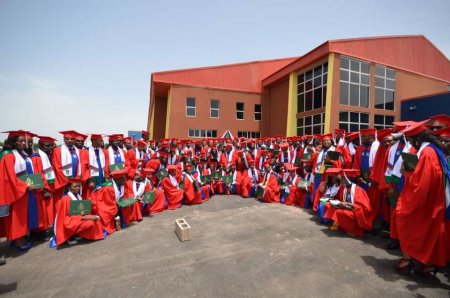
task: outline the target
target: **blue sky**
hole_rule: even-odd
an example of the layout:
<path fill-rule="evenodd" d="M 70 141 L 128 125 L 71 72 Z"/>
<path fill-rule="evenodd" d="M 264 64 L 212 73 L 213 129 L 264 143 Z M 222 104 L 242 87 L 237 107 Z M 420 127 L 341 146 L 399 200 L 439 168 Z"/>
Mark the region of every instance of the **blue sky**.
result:
<path fill-rule="evenodd" d="M 234 1 L 186 1 L 48 0 L 0 0 L 0 131 L 15 129 L 27 129 L 38 134 L 59 137 L 58 130 L 74 129 L 84 133 L 124 133 L 128 130 L 140 130 L 146 127 L 149 102 L 150 74 L 157 71 L 295 56 L 301 55 L 329 39 L 408 34 L 423 34 L 450 58 L 450 40 L 448 30 L 450 26 L 450 0 L 408 1 L 290 1 Z M 1 133 L 0 140 L 7 136 Z"/>

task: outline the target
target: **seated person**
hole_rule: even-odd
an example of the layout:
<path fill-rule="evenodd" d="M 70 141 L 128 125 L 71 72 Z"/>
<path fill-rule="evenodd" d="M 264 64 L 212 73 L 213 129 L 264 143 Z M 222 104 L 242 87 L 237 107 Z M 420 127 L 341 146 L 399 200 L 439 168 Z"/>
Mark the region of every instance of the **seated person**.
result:
<path fill-rule="evenodd" d="M 168 209 L 173 210 L 181 207 L 181 203 L 183 199 L 184 191 L 179 188 L 179 183 L 176 177 L 177 173 L 177 169 L 178 169 L 176 165 L 168 165 L 167 167 L 168 173 L 167 177 L 163 178 L 160 184 L 160 188 L 164 191 L 165 196 L 168 202 Z"/>
<path fill-rule="evenodd" d="M 60 199 L 57 205 L 55 225 L 55 235 L 54 240 L 58 246 L 66 242 L 73 244 L 77 243 L 75 237 L 77 236 L 85 239 L 94 240 L 100 240 L 104 239 L 103 229 L 99 215 L 86 214 L 82 215 L 70 215 L 70 206 L 72 201 L 82 200 L 80 193 L 82 180 L 73 178 L 69 180 L 67 187 L 68 191 L 66 195 Z"/>
<path fill-rule="evenodd" d="M 183 203 L 188 205 L 201 204 L 202 202 L 202 192 L 200 183 L 191 175 L 192 168 L 192 164 L 188 163 L 187 163 L 184 168 L 184 172 L 181 178 L 182 180 L 183 185 L 184 195 Z"/>
<path fill-rule="evenodd" d="M 280 202 L 280 191 L 279 176 L 272 170 L 271 163 L 267 160 L 264 164 L 264 170 L 265 174 L 258 186 L 259 188 L 264 190 L 262 197 L 260 198 L 263 202 L 270 203 L 276 203 Z"/>
<path fill-rule="evenodd" d="M 330 168 L 325 171 L 324 176 L 324 180 L 320 183 L 316 192 L 313 207 L 313 211 L 317 212 L 319 217 L 319 221 L 324 222 L 328 222 L 329 220 L 324 218 L 324 215 L 329 205 L 326 205 L 327 201 L 341 198 L 341 192 L 342 192 L 340 184 L 340 168 Z"/>

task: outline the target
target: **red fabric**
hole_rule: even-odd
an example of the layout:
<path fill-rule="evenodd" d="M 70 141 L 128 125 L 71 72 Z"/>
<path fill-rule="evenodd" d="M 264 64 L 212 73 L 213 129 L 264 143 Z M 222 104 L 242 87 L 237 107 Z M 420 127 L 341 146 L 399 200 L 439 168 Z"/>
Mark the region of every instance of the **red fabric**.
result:
<path fill-rule="evenodd" d="M 73 236 L 77 235 L 85 239 L 94 240 L 100 240 L 104 239 L 102 223 L 99 221 L 87 220 L 83 220 L 81 215 L 74 215 L 70 216 L 69 214 L 71 198 L 70 196 L 66 195 L 60 201 L 58 205 L 58 209 L 56 212 L 55 232 L 56 240 L 57 245 L 61 245 Z"/>
<path fill-rule="evenodd" d="M 324 195 L 327 190 L 326 181 L 322 181 L 319 185 L 315 194 L 314 193 L 313 210 L 315 212 L 317 212 L 317 209 L 320 203 L 320 200 Z M 342 197 L 342 192 L 343 190 L 341 186 L 334 198 L 333 196 L 333 199 L 337 199 Z M 325 186 L 325 189 L 323 193 L 319 190 L 323 187 L 321 186 Z"/>
<path fill-rule="evenodd" d="M 109 168 L 110 164 L 109 150 L 108 149 L 104 149 L 105 161 L 105 174 L 106 178 L 110 178 L 110 172 Z M 124 169 L 128 174 L 128 172 L 130 168 L 130 162 L 128 158 L 127 153 L 129 151 L 123 150 L 125 160 L 124 165 Z"/>
<path fill-rule="evenodd" d="M 97 191 L 92 194 L 93 195 L 89 198 L 92 202 L 92 213 L 100 216 L 102 225 L 109 235 L 116 231 L 115 218 L 118 214 L 118 208 L 116 202 L 116 198 L 114 188 L 113 186 L 104 186 Z"/>
<path fill-rule="evenodd" d="M 245 163 L 244 157 L 243 159 L 240 154 L 238 154 L 235 150 L 235 156 L 236 154 L 235 160 L 236 170 L 242 173 L 242 172 L 248 168 Z M 246 152 L 245 153 L 245 154 L 247 161 L 248 162 L 252 160 L 253 160 L 253 158 L 250 153 Z"/>
<path fill-rule="evenodd" d="M 147 184 L 145 188 L 145 192 L 155 192 L 155 196 L 154 200 L 152 204 L 146 204 L 145 207 L 142 212 L 143 214 L 147 215 L 161 212 L 167 209 L 167 204 L 164 196 L 164 192 L 160 189 L 156 188 L 152 188 L 150 184 Z M 125 185 L 125 197 L 134 197 L 133 185 L 133 181 L 129 180 L 128 180 Z"/>
<path fill-rule="evenodd" d="M 405 253 L 425 264 L 431 264 L 439 266 L 446 266 L 450 258 L 449 235 L 450 231 L 447 230 L 448 224 L 445 219 L 445 188 L 442 168 L 434 149 L 428 146 L 422 150 L 419 160 L 415 170 L 411 175 L 409 182 L 403 189 L 397 204 L 396 213 L 396 227 L 402 250 Z"/>
<path fill-rule="evenodd" d="M 138 202 L 126 207 L 119 207 L 121 212 L 123 222 L 128 226 L 131 222 L 140 221 L 142 220 L 142 215 L 141 208 L 140 204 Z"/>
<path fill-rule="evenodd" d="M 255 168 L 254 170 L 255 174 L 256 180 L 255 182 L 252 176 L 248 174 L 248 170 L 244 171 L 243 174 L 241 182 L 241 196 L 245 198 L 248 198 L 250 192 L 253 187 L 259 183 L 260 173 L 260 171 Z"/>
<path fill-rule="evenodd" d="M 294 184 L 296 185 L 289 185 L 289 194 L 287 194 L 284 204 L 293 206 L 295 205 L 299 205 L 300 194 L 301 190 L 297 185 L 300 182 L 301 178 L 302 177 L 297 176 L 295 181 Z M 291 176 L 289 176 L 289 180 L 286 182 L 291 183 Z"/>
<path fill-rule="evenodd" d="M 336 146 L 338 152 L 339 151 L 342 155 L 343 161 L 344 161 L 341 168 L 348 169 L 352 168 L 352 156 L 348 147 L 338 146 L 337 147 Z"/>
<path fill-rule="evenodd" d="M 39 190 L 34 192 L 39 205 L 38 215 L 40 220 L 42 217 L 43 224 L 40 229 L 47 229 L 48 226 L 53 226 L 54 218 L 54 206 L 52 197 L 44 199 L 43 190 Z M 44 185 L 44 189 L 45 189 L 51 192 L 51 188 L 47 181 L 43 172 L 42 163 L 41 159 L 39 155 L 33 155 L 31 158 L 35 174 L 36 173 L 41 173 L 41 177 L 43 181 Z"/>
<path fill-rule="evenodd" d="M 26 190 L 27 184 L 19 179 L 17 177 L 14 169 L 15 159 L 14 154 L 5 154 L 0 162 L 0 205 L 10 204 L 10 212 L 9 216 L 0 219 L 0 223 L 3 227 L 1 234 L 9 240 L 14 240 L 27 235 L 29 230 L 28 225 L 28 195 Z M 42 201 L 36 198 L 38 213 L 38 229 L 45 229 L 47 226 L 47 221 L 45 216 L 43 216 L 43 211 L 45 207 Z"/>
<path fill-rule="evenodd" d="M 262 200 L 267 203 L 279 203 L 280 201 L 280 187 L 277 176 L 272 172 L 271 172 L 267 183 L 265 187 L 265 191 Z"/>
<path fill-rule="evenodd" d="M 197 204 L 201 204 L 202 202 L 200 187 L 197 191 L 196 189 L 195 191 L 194 182 L 189 181 L 191 180 L 186 176 L 184 178 L 184 196 L 183 203 L 189 205 Z"/>
<path fill-rule="evenodd" d="M 163 190 L 166 198 L 168 202 L 168 208 L 169 210 L 173 210 L 178 208 L 181 207 L 181 203 L 183 198 L 184 191 L 175 186 L 173 186 L 170 180 L 169 176 L 168 176 L 161 181 L 161 187 Z"/>

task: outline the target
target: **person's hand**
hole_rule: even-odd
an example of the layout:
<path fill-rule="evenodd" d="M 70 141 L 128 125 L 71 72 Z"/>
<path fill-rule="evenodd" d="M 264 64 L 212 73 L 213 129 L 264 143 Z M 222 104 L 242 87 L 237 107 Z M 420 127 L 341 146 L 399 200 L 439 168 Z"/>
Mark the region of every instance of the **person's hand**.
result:
<path fill-rule="evenodd" d="M 90 181 L 87 186 L 88 186 L 89 189 L 94 189 L 95 187 L 95 183 L 92 181 Z"/>
<path fill-rule="evenodd" d="M 34 191 L 38 189 L 35 185 L 29 185 L 28 187 L 27 185 L 26 191 L 29 192 Z"/>
<path fill-rule="evenodd" d="M 323 193 L 325 192 L 325 185 L 322 185 L 319 189 L 320 192 Z"/>
<path fill-rule="evenodd" d="M 44 189 L 43 192 L 43 198 L 46 199 L 50 199 L 52 195 L 51 194 L 47 189 Z"/>
<path fill-rule="evenodd" d="M 416 167 L 416 166 L 410 163 L 407 164 L 408 168 L 412 171 L 415 171 Z"/>

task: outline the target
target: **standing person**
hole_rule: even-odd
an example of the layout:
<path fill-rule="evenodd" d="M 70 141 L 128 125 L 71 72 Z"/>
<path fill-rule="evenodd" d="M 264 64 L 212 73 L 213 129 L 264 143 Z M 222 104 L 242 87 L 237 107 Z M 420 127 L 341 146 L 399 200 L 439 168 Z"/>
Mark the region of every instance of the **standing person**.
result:
<path fill-rule="evenodd" d="M 450 170 L 437 139 L 427 129 L 423 122 L 418 122 L 408 127 L 403 131 L 412 145 L 417 151 L 418 162 L 416 166 L 408 165 L 413 171 L 408 182 L 404 187 L 397 204 L 396 213 L 396 228 L 403 256 L 395 265 L 396 269 L 402 272 L 409 272 L 413 259 L 417 260 L 421 265 L 413 271 L 419 275 L 437 274 L 437 266 L 445 267 L 450 260 L 449 224 L 450 216 L 450 199 L 446 193 L 446 187 L 449 188 Z"/>
<path fill-rule="evenodd" d="M 29 185 L 20 179 L 20 176 L 28 174 L 37 174 L 34 169 L 32 161 L 26 151 L 28 144 L 27 140 L 32 139 L 33 135 L 29 132 L 20 130 L 18 131 L 8 131 L 8 137 L 5 142 L 5 148 L 11 152 L 4 154 L 0 162 L 0 205 L 9 205 L 9 215 L 0 218 L 0 225 L 3 229 L 0 234 L 0 237 L 5 237 L 12 242 L 13 246 L 22 251 L 30 249 L 33 244 L 27 238 L 28 233 L 33 230 L 44 229 L 47 227 L 47 218 L 43 216 L 45 213 L 45 207 L 41 200 L 36 199 L 36 191 L 39 189 L 34 185 Z"/>
<path fill-rule="evenodd" d="M 103 150 L 104 144 L 103 139 L 101 134 L 92 134 L 90 138 L 91 140 L 91 145 L 88 149 L 88 165 L 90 173 L 91 178 L 88 184 L 89 191 L 86 197 L 89 197 L 91 193 L 94 188 L 98 187 L 106 181 L 106 173 L 108 166 L 108 161 L 105 154 Z"/>
<path fill-rule="evenodd" d="M 67 185 L 68 191 L 66 195 L 61 199 L 58 205 L 58 209 L 56 210 L 55 231 L 55 235 L 54 240 L 58 246 L 66 242 L 66 241 L 70 244 L 76 244 L 77 242 L 75 236 L 90 240 L 101 240 L 105 237 L 100 219 L 100 216 L 88 214 L 78 215 L 70 215 L 70 206 L 72 201 L 76 201 L 83 200 L 80 194 L 81 184 L 82 180 L 78 179 L 70 178 Z"/>
<path fill-rule="evenodd" d="M 120 140 L 120 135 L 109 135 L 109 148 L 104 151 L 105 155 L 108 165 L 106 176 L 109 177 L 109 173 L 114 170 L 121 169 L 125 169 L 127 172 L 129 168 L 129 161 L 126 156 L 126 152 L 120 146 L 119 138 Z"/>

